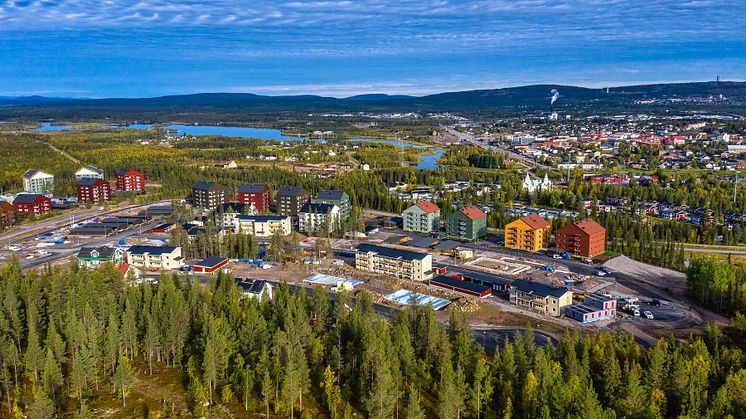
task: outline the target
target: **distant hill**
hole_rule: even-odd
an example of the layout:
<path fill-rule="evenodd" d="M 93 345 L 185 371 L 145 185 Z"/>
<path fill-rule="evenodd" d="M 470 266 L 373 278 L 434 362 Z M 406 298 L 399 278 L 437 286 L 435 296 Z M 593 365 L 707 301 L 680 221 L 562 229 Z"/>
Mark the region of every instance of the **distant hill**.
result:
<path fill-rule="evenodd" d="M 551 90 L 556 89 L 560 96 L 555 105 L 558 108 L 616 108 L 632 106 L 639 99 L 669 99 L 717 96 L 722 95 L 732 103 L 746 104 L 746 82 L 694 82 L 613 87 L 607 89 L 557 85 L 534 85 L 504 88 L 441 93 L 417 97 L 402 95 L 370 94 L 358 95 L 346 98 L 336 98 L 310 95 L 288 96 L 267 96 L 245 93 L 208 93 L 142 98 L 71 99 L 34 96 L 9 98 L 0 96 L 0 108 L 7 114 L 11 109 L 38 108 L 51 112 L 64 110 L 72 112 L 85 110 L 90 113 L 96 110 L 124 111 L 137 109 L 141 111 L 210 110 L 299 111 L 494 111 L 508 108 L 519 109 L 546 109 L 550 108 Z"/>

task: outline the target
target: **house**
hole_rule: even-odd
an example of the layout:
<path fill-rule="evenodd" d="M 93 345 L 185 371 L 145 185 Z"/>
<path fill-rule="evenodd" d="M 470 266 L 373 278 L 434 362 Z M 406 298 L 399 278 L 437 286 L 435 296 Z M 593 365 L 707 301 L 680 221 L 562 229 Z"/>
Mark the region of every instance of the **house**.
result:
<path fill-rule="evenodd" d="M 238 195 L 238 202 L 247 205 L 252 205 L 255 207 L 256 211 L 261 213 L 269 211 L 270 197 L 270 192 L 268 186 L 265 184 L 243 184 L 239 186 Z"/>
<path fill-rule="evenodd" d="M 555 234 L 557 247 L 574 255 L 580 256 L 588 258 L 592 258 L 605 252 L 605 248 L 606 230 L 596 222 L 591 219 L 584 219 L 584 220 L 573 222 L 557 230 Z"/>
<path fill-rule="evenodd" d="M 222 268 L 228 264 L 228 259 L 223 257 L 215 256 L 210 256 L 199 261 L 193 264 L 193 271 L 196 273 L 211 273 L 216 271 Z"/>
<path fill-rule="evenodd" d="M 17 220 L 16 210 L 13 205 L 5 201 L 0 201 L 0 228 L 4 228 L 9 227 L 15 224 Z"/>
<path fill-rule="evenodd" d="M 345 191 L 339 190 L 322 190 L 313 201 L 315 204 L 324 204 L 335 205 L 339 207 L 342 219 L 347 220 L 350 215 L 351 204 L 350 197 Z"/>
<path fill-rule="evenodd" d="M 549 243 L 551 224 L 535 213 L 522 217 L 510 223 L 505 226 L 505 247 L 515 249 L 525 250 L 535 252 L 547 247 Z"/>
<path fill-rule="evenodd" d="M 572 292 L 565 289 L 537 282 L 529 281 L 521 279 L 517 279 L 511 284 L 509 295 L 510 302 L 519 306 L 553 316 L 558 317 L 564 313 L 564 308 L 572 305 Z"/>
<path fill-rule="evenodd" d="M 184 263 L 182 252 L 180 247 L 159 246 L 132 246 L 126 251 L 127 263 L 141 269 L 148 270 L 176 270 L 181 268 Z"/>
<path fill-rule="evenodd" d="M 32 194 L 51 195 L 54 190 L 54 176 L 37 170 L 29 170 L 22 175 L 24 192 Z"/>
<path fill-rule="evenodd" d="M 214 182 L 203 180 L 199 180 L 192 188 L 192 195 L 194 206 L 210 210 L 215 210 L 223 204 L 229 201 L 231 194 L 231 190 L 227 186 Z"/>
<path fill-rule="evenodd" d="M 450 238 L 455 238 L 463 240 L 469 240 L 474 241 L 482 237 L 486 234 L 487 222 L 486 214 L 482 210 L 475 206 L 469 206 L 449 214 L 446 220 L 446 236 Z"/>
<path fill-rule="evenodd" d="M 425 200 L 411 206 L 403 211 L 402 215 L 403 223 L 403 229 L 407 231 L 423 233 L 431 233 L 438 230 L 440 225 L 440 208 L 430 201 Z"/>
<path fill-rule="evenodd" d="M 303 188 L 292 186 L 283 186 L 278 189 L 276 196 L 277 204 L 277 212 L 281 215 L 297 217 L 301 209 L 306 203 L 310 202 L 311 197 L 311 193 Z"/>
<path fill-rule="evenodd" d="M 361 270 L 389 276 L 404 280 L 417 281 L 426 281 L 432 278 L 432 256 L 426 253 L 415 252 L 368 244 L 363 243 L 357 246 L 355 253 L 355 267 Z"/>
<path fill-rule="evenodd" d="M 256 237 L 271 237 L 277 230 L 284 236 L 289 235 L 292 231 L 292 224 L 290 216 L 276 215 L 239 215 L 237 218 L 237 225 L 234 229 L 234 232 L 252 235 Z"/>
<path fill-rule="evenodd" d="M 547 191 L 553 188 L 553 184 L 546 174 L 543 179 L 531 179 L 530 175 L 527 173 L 522 185 L 522 188 L 530 193 L 533 193 L 539 191 Z"/>
<path fill-rule="evenodd" d="M 122 263 L 115 265 L 115 269 L 119 271 L 125 279 L 130 279 L 138 281 L 140 280 L 142 275 L 142 271 L 134 266 L 126 263 Z"/>
<path fill-rule="evenodd" d="M 124 169 L 117 173 L 116 184 L 116 189 L 120 191 L 129 192 L 140 192 L 145 190 L 145 177 L 142 172 L 132 169 Z"/>
<path fill-rule="evenodd" d="M 111 200 L 111 187 L 108 181 L 97 178 L 84 178 L 77 183 L 76 188 L 76 195 L 79 203 L 100 203 Z"/>
<path fill-rule="evenodd" d="M 125 259 L 124 249 L 118 248 L 114 248 L 106 246 L 101 247 L 82 247 L 78 253 L 77 256 L 79 267 L 97 268 L 106 263 L 110 263 L 114 265 L 124 263 Z"/>
<path fill-rule="evenodd" d="M 587 323 L 606 319 L 610 318 L 614 318 L 617 310 L 617 300 L 609 296 L 597 292 L 584 296 L 583 300 L 583 304 L 572 305 L 565 308 L 565 315 L 583 323 Z"/>
<path fill-rule="evenodd" d="M 298 216 L 298 230 L 302 232 L 313 233 L 322 230 L 328 232 L 337 230 L 341 221 L 341 209 L 336 205 L 330 204 L 310 203 L 306 203 L 301 209 Z"/>
<path fill-rule="evenodd" d="M 40 194 L 35 194 L 26 193 L 17 195 L 13 202 L 13 206 L 18 214 L 41 215 L 51 210 L 52 206 L 50 198 Z"/>
<path fill-rule="evenodd" d="M 91 165 L 87 165 L 75 172 L 76 181 L 80 181 L 84 179 L 99 179 L 103 180 L 105 174 L 103 170 Z"/>
<path fill-rule="evenodd" d="M 268 281 L 256 279 L 257 280 L 252 280 L 247 278 L 245 279 L 237 279 L 236 283 L 243 293 L 243 297 L 254 298 L 261 300 L 265 299 L 272 300 L 273 296 L 273 287 Z"/>

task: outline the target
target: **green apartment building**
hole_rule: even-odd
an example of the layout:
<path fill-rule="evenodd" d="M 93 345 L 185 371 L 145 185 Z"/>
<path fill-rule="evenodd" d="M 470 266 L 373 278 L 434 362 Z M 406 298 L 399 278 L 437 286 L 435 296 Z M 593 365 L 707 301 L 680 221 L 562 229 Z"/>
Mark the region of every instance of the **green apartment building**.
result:
<path fill-rule="evenodd" d="M 422 201 L 404 210 L 402 214 L 403 224 L 403 229 L 406 231 L 422 233 L 431 233 L 438 230 L 440 223 L 440 210 L 438 206 L 429 201 Z"/>
<path fill-rule="evenodd" d="M 340 208 L 340 213 L 343 220 L 349 219 L 351 206 L 351 200 L 349 195 L 345 191 L 339 190 L 322 190 L 312 202 L 316 204 L 322 204 L 335 205 Z"/>
<path fill-rule="evenodd" d="M 446 235 L 450 238 L 473 241 L 485 236 L 487 227 L 487 218 L 485 213 L 480 209 L 474 206 L 469 206 L 449 214 L 446 220 Z"/>

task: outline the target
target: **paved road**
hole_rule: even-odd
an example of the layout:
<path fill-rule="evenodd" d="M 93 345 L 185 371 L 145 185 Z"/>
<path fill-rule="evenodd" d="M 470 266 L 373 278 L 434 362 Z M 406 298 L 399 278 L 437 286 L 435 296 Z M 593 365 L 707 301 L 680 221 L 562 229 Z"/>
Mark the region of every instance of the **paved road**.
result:
<path fill-rule="evenodd" d="M 534 160 L 522 155 L 507 149 L 489 144 L 476 138 L 473 134 L 461 132 L 447 126 L 441 125 L 441 128 L 450 134 L 462 141 L 491 151 L 504 153 L 513 160 L 520 161 L 529 166 L 540 167 L 548 170 L 552 170 L 551 167 L 534 161 Z"/>

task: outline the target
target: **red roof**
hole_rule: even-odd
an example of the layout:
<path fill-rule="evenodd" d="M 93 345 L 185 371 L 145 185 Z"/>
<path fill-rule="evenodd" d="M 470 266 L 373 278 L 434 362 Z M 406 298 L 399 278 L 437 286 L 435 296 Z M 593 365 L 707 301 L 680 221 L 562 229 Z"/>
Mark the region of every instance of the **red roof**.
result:
<path fill-rule="evenodd" d="M 588 218 L 583 220 L 572 223 L 575 225 L 588 235 L 591 236 L 599 234 L 605 234 L 605 229 L 600 225 L 592 219 Z"/>
<path fill-rule="evenodd" d="M 482 210 L 475 206 L 470 206 L 462 209 L 461 210 L 462 213 L 466 215 L 469 219 L 474 220 L 481 218 L 486 216 L 486 215 Z"/>
<path fill-rule="evenodd" d="M 522 217 L 521 220 L 534 230 L 538 230 L 546 228 L 550 226 L 550 223 L 545 220 L 535 213 L 528 216 Z"/>
<path fill-rule="evenodd" d="M 439 207 L 430 201 L 425 200 L 427 201 L 422 201 L 416 204 L 422 210 L 427 213 L 434 213 L 440 211 Z"/>

